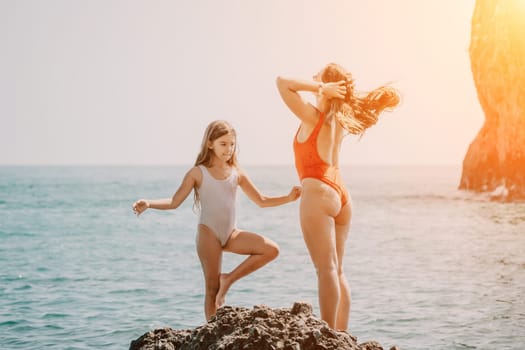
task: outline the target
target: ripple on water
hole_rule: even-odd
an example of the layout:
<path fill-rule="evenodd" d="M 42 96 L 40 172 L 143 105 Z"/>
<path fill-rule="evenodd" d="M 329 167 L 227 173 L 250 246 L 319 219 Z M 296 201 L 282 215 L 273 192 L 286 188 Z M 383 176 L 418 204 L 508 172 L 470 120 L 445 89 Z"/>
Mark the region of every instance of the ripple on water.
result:
<path fill-rule="evenodd" d="M 46 313 L 40 318 L 45 319 L 60 319 L 69 317 L 73 316 L 71 314 L 61 313 Z"/>
<path fill-rule="evenodd" d="M 109 291 L 109 294 L 114 294 L 118 295 L 123 294 L 144 295 L 150 292 L 150 290 L 149 289 L 141 288 L 137 288 L 133 289 L 118 289 Z"/>

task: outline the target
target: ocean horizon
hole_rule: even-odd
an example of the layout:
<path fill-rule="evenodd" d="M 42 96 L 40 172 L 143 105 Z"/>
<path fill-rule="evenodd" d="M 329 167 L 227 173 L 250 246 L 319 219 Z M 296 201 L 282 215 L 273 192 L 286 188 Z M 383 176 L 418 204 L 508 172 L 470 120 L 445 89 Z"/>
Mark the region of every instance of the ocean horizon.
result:
<path fill-rule="evenodd" d="M 189 166 L 175 165 L 34 165 L 0 166 L 0 349 L 127 349 L 131 341 L 154 328 L 169 327 L 178 329 L 193 328 L 205 323 L 203 310 L 204 282 L 195 247 L 195 234 L 198 218 L 194 211 L 192 194 L 176 211 L 149 210 L 137 218 L 131 210 L 132 203 L 139 198 L 164 198 L 173 196 Z M 349 330 L 359 341 L 376 340 L 386 348 L 396 345 L 403 349 L 522 349 L 525 341 L 525 203 L 492 202 L 487 196 L 457 190 L 462 170 L 459 165 L 343 165 L 342 174 L 352 199 L 353 217 L 344 263 L 352 291 L 352 306 Z M 280 245 L 280 255 L 276 260 L 233 285 L 227 296 L 226 304 L 247 307 L 262 304 L 275 308 L 290 308 L 295 301 L 309 301 L 319 315 L 315 273 L 302 238 L 298 216 L 298 201 L 274 208 L 259 209 L 239 189 L 237 227 L 265 235 Z M 286 194 L 298 181 L 293 166 L 287 165 L 243 166 L 261 192 L 270 195 Z M 224 254 L 222 270 L 229 270 L 241 261 L 240 255 Z"/>

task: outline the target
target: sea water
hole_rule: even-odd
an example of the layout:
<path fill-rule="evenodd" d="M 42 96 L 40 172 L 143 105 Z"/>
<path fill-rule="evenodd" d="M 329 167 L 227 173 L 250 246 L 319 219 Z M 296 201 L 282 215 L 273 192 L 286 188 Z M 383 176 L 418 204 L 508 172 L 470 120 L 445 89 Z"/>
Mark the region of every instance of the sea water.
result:
<path fill-rule="evenodd" d="M 138 198 L 168 198 L 175 192 L 188 166 L 89 167 L 0 167 L 0 349 L 127 349 L 131 340 L 150 330 L 161 327 L 192 328 L 204 323 L 203 302 L 204 284 L 200 264 L 195 251 L 195 232 L 198 218 L 193 209 L 191 196 L 175 211 L 149 210 L 137 218 L 130 207 Z M 344 265 L 352 290 L 352 306 L 349 330 L 360 341 L 377 340 L 387 348 L 395 344 L 404 349 L 525 349 L 525 204 L 491 202 L 485 197 L 457 191 L 460 168 L 455 166 L 347 166 L 341 170 L 352 198 L 353 212 L 352 227 L 346 247 Z M 238 198 L 238 227 L 262 234 L 280 244 L 280 255 L 276 260 L 233 285 L 227 296 L 226 304 L 248 307 L 258 304 L 288 308 L 297 300 L 313 303 L 314 313 L 319 314 L 315 273 L 300 232 L 297 202 L 274 208 L 259 209 L 240 191 Z M 253 166 L 244 168 L 260 190 L 267 195 L 285 195 L 297 181 L 294 169 L 288 166 Z M 241 256 L 223 254 L 223 270 L 228 271 L 241 261 Z"/>

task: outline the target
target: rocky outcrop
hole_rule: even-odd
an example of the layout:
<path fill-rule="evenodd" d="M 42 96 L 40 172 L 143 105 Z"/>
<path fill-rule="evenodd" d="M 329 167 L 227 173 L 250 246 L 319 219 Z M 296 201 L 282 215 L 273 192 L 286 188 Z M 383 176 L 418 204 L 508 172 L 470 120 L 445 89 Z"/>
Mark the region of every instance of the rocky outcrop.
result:
<path fill-rule="evenodd" d="M 511 201 L 525 199 L 525 25 L 525 5 L 522 0 L 476 0 L 472 21 L 471 41 L 469 51 L 472 71 L 479 101 L 485 115 L 485 123 L 470 146 L 464 159 L 462 175 L 459 187 L 461 189 L 490 193 L 496 199 Z"/>
<path fill-rule="evenodd" d="M 336 331 L 328 327 L 326 323 L 312 315 L 312 305 L 305 303 L 295 303 L 291 309 L 272 309 L 263 305 L 254 306 L 251 310 L 246 308 L 226 306 L 219 309 L 216 314 L 208 323 L 191 330 L 174 330 L 170 328 L 158 329 L 147 333 L 131 342 L 130 350 L 195 350 L 199 349 L 214 350 L 244 350 L 248 349 L 267 350 L 281 349 L 286 350 L 347 350 L 382 350 L 381 345 L 375 341 L 358 344 L 356 338 L 348 333 Z M 399 350 L 396 346 L 390 350 Z"/>

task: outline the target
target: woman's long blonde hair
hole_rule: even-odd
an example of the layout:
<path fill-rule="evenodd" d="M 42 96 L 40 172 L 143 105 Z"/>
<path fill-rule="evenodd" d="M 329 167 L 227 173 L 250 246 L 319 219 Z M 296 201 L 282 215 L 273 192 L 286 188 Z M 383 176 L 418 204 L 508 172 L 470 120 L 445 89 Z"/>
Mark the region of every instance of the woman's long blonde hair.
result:
<path fill-rule="evenodd" d="M 324 69 L 321 75 L 321 80 L 323 83 L 345 81 L 347 90 L 344 99 L 332 99 L 329 101 L 330 105 L 330 113 L 335 115 L 336 119 L 345 130 L 352 134 L 362 135 L 366 129 L 377 123 L 380 114 L 384 111 L 396 107 L 400 102 L 400 95 L 394 88 L 387 86 L 382 86 L 361 96 L 357 96 L 354 87 L 354 81 L 351 74 L 341 66 L 335 63 L 330 63 Z"/>
<path fill-rule="evenodd" d="M 212 164 L 212 160 L 213 152 L 210 148 L 211 143 L 217 139 L 225 135 L 230 134 L 236 138 L 236 131 L 227 121 L 221 120 L 215 120 L 208 125 L 205 131 L 202 141 L 200 151 L 195 162 L 194 166 L 203 165 L 209 168 Z M 228 165 L 237 168 L 238 166 L 237 155 L 238 147 L 236 142 L 231 158 L 227 162 Z M 197 188 L 194 188 L 194 208 L 200 208 L 200 202 Z"/>

